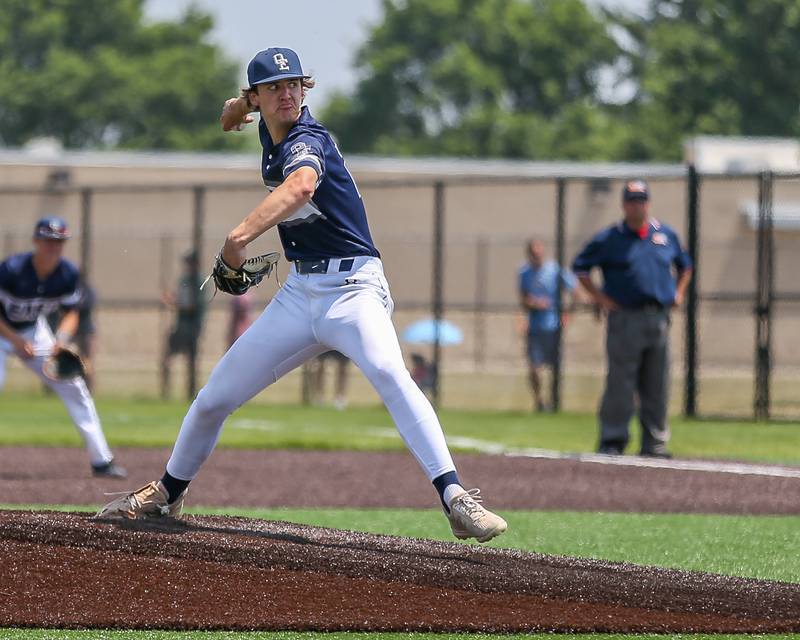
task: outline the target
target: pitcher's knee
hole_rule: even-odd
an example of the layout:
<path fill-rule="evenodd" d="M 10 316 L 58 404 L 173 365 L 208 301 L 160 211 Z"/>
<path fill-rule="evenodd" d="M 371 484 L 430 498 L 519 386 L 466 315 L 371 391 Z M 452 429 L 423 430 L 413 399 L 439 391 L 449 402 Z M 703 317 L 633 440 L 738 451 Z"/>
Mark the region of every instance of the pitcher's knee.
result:
<path fill-rule="evenodd" d="M 229 394 L 220 393 L 219 390 L 210 391 L 207 385 L 198 394 L 193 404 L 193 408 L 198 417 L 202 419 L 213 419 L 222 420 L 238 408 L 239 403 L 232 400 Z"/>
<path fill-rule="evenodd" d="M 366 376 L 378 391 L 384 390 L 388 391 L 396 388 L 400 388 L 410 379 L 410 375 L 405 367 L 391 361 L 383 362 L 371 363 L 371 365 L 363 371 Z"/>

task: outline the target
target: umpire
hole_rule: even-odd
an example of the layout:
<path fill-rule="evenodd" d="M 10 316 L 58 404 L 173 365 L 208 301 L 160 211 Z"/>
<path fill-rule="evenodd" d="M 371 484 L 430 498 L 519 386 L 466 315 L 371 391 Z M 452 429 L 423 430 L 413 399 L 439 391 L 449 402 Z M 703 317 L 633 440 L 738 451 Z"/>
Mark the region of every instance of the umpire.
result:
<path fill-rule="evenodd" d="M 641 455 L 666 458 L 671 457 L 667 449 L 669 434 L 667 411 L 669 387 L 669 333 L 671 308 L 681 305 L 692 273 L 691 261 L 673 229 L 649 216 L 649 188 L 643 180 L 632 180 L 625 184 L 622 194 L 623 220 L 597 233 L 574 260 L 573 269 L 580 282 L 598 306 L 608 313 L 606 350 L 608 362 L 606 385 L 600 408 L 600 438 L 598 452 L 621 456 L 629 440 L 628 425 L 634 413 L 637 394 L 642 431 Z M 600 291 L 589 277 L 593 266 L 602 269 L 604 284 Z"/>

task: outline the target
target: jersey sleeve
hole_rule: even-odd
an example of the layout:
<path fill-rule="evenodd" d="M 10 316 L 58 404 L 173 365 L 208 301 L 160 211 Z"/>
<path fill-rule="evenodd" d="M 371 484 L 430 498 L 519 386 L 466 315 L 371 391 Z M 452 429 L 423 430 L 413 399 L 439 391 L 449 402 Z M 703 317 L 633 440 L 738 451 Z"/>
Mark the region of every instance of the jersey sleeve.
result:
<path fill-rule="evenodd" d="M 572 266 L 572 270 L 576 276 L 588 275 L 593 267 L 603 266 L 605 250 L 604 252 L 606 232 L 600 232 L 592 238 L 592 239 L 575 258 Z"/>
<path fill-rule="evenodd" d="M 574 290 L 577 286 L 577 279 L 574 273 L 570 270 L 566 268 L 562 268 L 560 271 L 561 278 L 563 287 L 570 291 Z"/>
<path fill-rule="evenodd" d="M 59 299 L 59 306 L 66 311 L 70 311 L 77 308 L 81 299 L 81 292 L 79 284 L 79 272 L 73 265 L 66 263 L 62 267 L 64 271 L 64 289 Z"/>
<path fill-rule="evenodd" d="M 692 268 L 692 261 L 687 251 L 683 248 L 677 235 L 678 234 L 671 230 L 672 239 L 675 249 L 675 255 L 673 259 L 673 263 L 678 272 L 682 272 L 688 269 Z"/>
<path fill-rule="evenodd" d="M 288 177 L 291 173 L 304 166 L 308 166 L 314 169 L 318 175 L 317 185 L 321 181 L 325 173 L 325 159 L 323 146 L 317 138 L 309 133 L 302 133 L 288 142 L 283 162 L 283 167 L 282 171 L 284 179 Z"/>
<path fill-rule="evenodd" d="M 0 291 L 10 292 L 13 280 L 13 274 L 12 274 L 7 261 L 3 261 L 5 262 L 0 263 Z"/>
<path fill-rule="evenodd" d="M 518 290 L 521 295 L 524 295 L 528 293 L 527 281 L 526 274 L 528 270 L 524 266 L 519 269 L 518 274 Z"/>

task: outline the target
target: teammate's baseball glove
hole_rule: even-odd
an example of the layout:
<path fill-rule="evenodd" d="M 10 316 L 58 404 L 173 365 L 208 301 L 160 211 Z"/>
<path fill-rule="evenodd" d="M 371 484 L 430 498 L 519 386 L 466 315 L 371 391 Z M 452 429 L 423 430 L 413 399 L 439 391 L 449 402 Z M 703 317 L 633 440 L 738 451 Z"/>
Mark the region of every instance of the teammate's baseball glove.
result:
<path fill-rule="evenodd" d="M 223 259 L 221 253 L 217 254 L 211 273 L 202 286 L 211 278 L 214 282 L 216 289 L 232 295 L 242 295 L 250 288 L 259 284 L 264 277 L 269 277 L 280 257 L 280 253 L 273 252 L 247 259 L 240 267 L 235 269 L 229 266 Z"/>
<path fill-rule="evenodd" d="M 74 351 L 68 348 L 63 347 L 51 355 L 44 361 L 42 371 L 45 376 L 55 381 L 66 381 L 86 376 L 86 367 L 80 356 Z"/>

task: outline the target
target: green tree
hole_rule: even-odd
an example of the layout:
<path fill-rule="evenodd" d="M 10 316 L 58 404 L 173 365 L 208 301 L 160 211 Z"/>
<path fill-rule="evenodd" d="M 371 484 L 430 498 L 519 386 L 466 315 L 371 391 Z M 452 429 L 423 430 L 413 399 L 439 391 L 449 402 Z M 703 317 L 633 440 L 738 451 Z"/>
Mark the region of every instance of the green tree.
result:
<path fill-rule="evenodd" d="M 241 146 L 243 138 L 223 134 L 217 122 L 223 100 L 237 92 L 237 69 L 208 38 L 212 25 L 211 17 L 191 8 L 178 21 L 149 23 L 143 20 L 143 0 L 4 0 L 0 5 L 0 140 L 7 145 L 20 145 L 32 137 L 53 136 L 67 147 L 111 147 L 177 149 L 219 149 Z"/>
<path fill-rule="evenodd" d="M 681 141 L 687 137 L 699 134 L 800 136 L 800 75 L 796 74 L 797 54 L 800 49 L 800 0 L 759 0 L 755 2 L 723 0 L 653 0 L 646 18 L 617 15 L 613 19 L 628 32 L 631 77 L 639 88 L 630 111 L 632 127 L 626 148 L 628 156 L 658 159 L 681 159 Z"/>
<path fill-rule="evenodd" d="M 327 106 L 322 118 L 338 136 L 343 149 L 360 152 L 535 158 L 550 157 L 614 157 L 622 133 L 611 114 L 604 111 L 598 97 L 599 72 L 615 63 L 620 49 L 609 35 L 603 18 L 590 12 L 581 0 L 383 0 L 383 17 L 357 55 L 355 61 L 362 77 L 352 96 L 336 95 Z"/>

